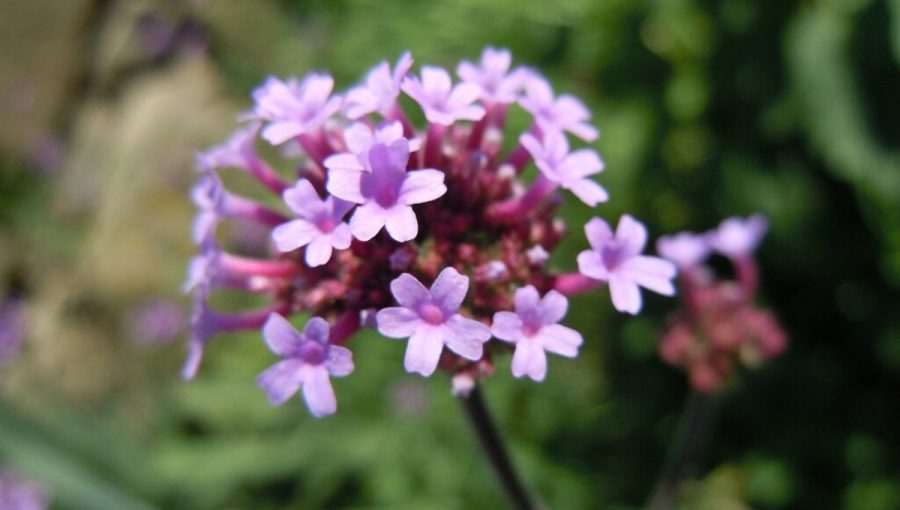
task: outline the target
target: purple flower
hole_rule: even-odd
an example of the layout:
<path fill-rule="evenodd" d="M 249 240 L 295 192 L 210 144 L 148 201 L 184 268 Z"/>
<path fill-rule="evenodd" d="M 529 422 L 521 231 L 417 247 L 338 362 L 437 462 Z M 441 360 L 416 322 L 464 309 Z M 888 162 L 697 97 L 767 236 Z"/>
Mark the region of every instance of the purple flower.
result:
<path fill-rule="evenodd" d="M 412 65 L 413 61 L 411 54 L 407 51 L 401 55 L 392 74 L 388 61 L 383 61 L 366 74 L 365 84 L 353 88 L 347 92 L 344 104 L 346 115 L 353 120 L 376 111 L 386 118 L 392 114 L 401 89 L 401 82 Z"/>
<path fill-rule="evenodd" d="M 710 248 L 707 237 L 690 232 L 682 232 L 671 236 L 661 236 L 656 243 L 657 251 L 662 257 L 673 262 L 678 268 L 683 269 L 694 267 L 703 262 L 708 256 L 710 252 Z"/>
<path fill-rule="evenodd" d="M 400 307 L 391 307 L 380 310 L 376 317 L 379 332 L 386 336 L 394 338 L 409 338 L 404 364 L 407 371 L 429 376 L 436 368 L 444 346 L 464 358 L 475 361 L 483 356 L 483 344 L 491 338 L 491 329 L 477 321 L 463 317 L 458 311 L 468 290 L 469 279 L 449 266 L 440 272 L 429 291 L 416 278 L 407 273 L 402 274 L 391 282 L 390 289 Z"/>
<path fill-rule="evenodd" d="M 8 471 L 2 470 L 0 473 L 0 509 L 7 510 L 47 510 L 50 506 L 51 495 L 49 491 L 41 485 L 35 482 L 24 479 Z"/>
<path fill-rule="evenodd" d="M 454 87 L 447 71 L 440 67 L 424 66 L 421 72 L 421 80 L 414 76 L 404 78 L 402 85 L 402 90 L 415 100 L 423 110 L 428 122 L 445 126 L 449 126 L 459 120 L 478 121 L 484 116 L 485 110 L 481 106 L 473 105 L 481 93 L 480 87 L 471 83 L 460 83 Z"/>
<path fill-rule="evenodd" d="M 256 104 L 252 117 L 269 122 L 262 132 L 262 137 L 274 145 L 279 145 L 299 135 L 312 132 L 320 128 L 327 119 L 340 109 L 340 98 L 330 97 L 334 83 L 332 77 L 326 74 L 309 73 L 301 82 L 295 79 L 284 82 L 272 76 L 260 87 L 252 93 Z"/>
<path fill-rule="evenodd" d="M 543 134 L 542 141 L 527 133 L 521 136 L 520 143 L 525 147 L 535 160 L 535 164 L 547 179 L 574 193 L 578 198 L 591 207 L 608 200 L 608 193 L 598 184 L 587 177 L 603 171 L 604 166 L 596 152 L 590 149 L 582 149 L 569 153 L 569 145 L 565 137 L 560 131 L 548 131 Z"/>
<path fill-rule="evenodd" d="M 203 358 L 205 347 L 218 331 L 215 322 L 215 314 L 209 307 L 208 299 L 209 289 L 206 285 L 197 288 L 193 295 L 193 303 L 192 312 L 189 320 L 190 330 L 188 341 L 188 353 L 183 366 L 181 374 L 183 379 L 188 380 L 192 379 L 196 376 Z"/>
<path fill-rule="evenodd" d="M 366 123 L 358 122 L 344 130 L 344 139 L 349 152 L 337 153 L 328 157 L 323 164 L 330 170 L 351 170 L 360 171 L 367 170 L 370 149 L 376 144 L 390 145 L 399 140 L 404 139 L 402 124 L 398 121 L 381 124 L 374 132 Z M 417 151 L 421 145 L 421 139 L 407 139 L 410 153 Z"/>
<path fill-rule="evenodd" d="M 306 245 L 305 259 L 308 266 L 313 267 L 323 265 L 330 260 L 333 249 L 345 250 L 351 245 L 351 235 L 349 226 L 341 220 L 352 207 L 352 203 L 329 196 L 323 201 L 309 181 L 302 179 L 292 188 L 285 190 L 283 197 L 287 206 L 301 217 L 275 227 L 272 232 L 272 237 L 278 250 L 282 252 L 289 252 Z"/>
<path fill-rule="evenodd" d="M 729 218 L 721 222 L 717 229 L 709 233 L 708 241 L 711 248 L 726 256 L 735 259 L 747 257 L 753 252 L 767 231 L 768 227 L 768 222 L 765 217 L 760 214 L 755 214 L 746 219 L 736 218 Z"/>
<path fill-rule="evenodd" d="M 351 350 L 344 347 L 329 344 L 330 326 L 323 318 L 312 317 L 307 323 L 303 333 L 298 332 L 286 319 L 277 313 L 273 313 L 263 327 L 263 333 L 266 343 L 273 352 L 284 359 L 276 363 L 259 375 L 257 385 L 265 391 L 272 405 L 281 405 L 302 387 L 304 399 L 311 413 L 317 417 L 333 414 L 338 408 L 333 388 L 329 376 L 342 377 L 351 373 L 354 369 Z"/>
<path fill-rule="evenodd" d="M 573 329 L 557 324 L 567 313 L 568 301 L 562 294 L 553 290 L 549 291 L 542 299 L 535 287 L 530 285 L 515 291 L 515 312 L 502 311 L 495 313 L 491 330 L 494 337 L 516 344 L 511 366 L 513 375 L 518 378 L 527 375 L 535 381 L 542 381 L 546 375 L 547 363 L 545 351 L 571 358 L 577 356 L 579 347 L 583 341 L 582 335 Z"/>
<path fill-rule="evenodd" d="M 414 239 L 418 233 L 418 222 L 411 206 L 437 199 L 446 193 L 443 172 L 433 169 L 426 169 L 407 172 L 406 168 L 409 157 L 409 147 L 407 141 L 402 138 L 388 145 L 377 143 L 369 151 L 368 171 L 340 170 L 330 170 L 326 189 L 335 196 L 359 204 L 350 222 L 350 230 L 356 238 L 365 241 L 372 239 L 383 227 L 395 241 L 402 242 Z"/>
<path fill-rule="evenodd" d="M 567 131 L 588 142 L 594 141 L 598 136 L 598 130 L 586 122 L 590 117 L 590 113 L 582 102 L 573 96 L 565 94 L 555 98 L 552 88 L 544 78 L 532 73 L 526 84 L 526 96 L 519 99 L 519 104 L 533 115 L 535 121 L 542 132 L 555 131 Z"/>
<path fill-rule="evenodd" d="M 257 122 L 253 122 L 247 127 L 237 130 L 224 142 L 198 155 L 198 159 L 202 160 L 205 165 L 214 168 L 230 167 L 243 168 L 248 168 L 259 159 L 255 149 L 255 139 L 261 125 Z"/>
<path fill-rule="evenodd" d="M 192 231 L 192 237 L 195 243 L 202 244 L 213 239 L 218 223 L 224 218 L 242 218 L 269 225 L 283 223 L 287 219 L 279 213 L 268 208 L 247 198 L 232 194 L 225 188 L 217 173 L 201 159 L 199 162 L 201 175 L 191 192 L 192 201 L 199 210 L 195 218 Z"/>
<path fill-rule="evenodd" d="M 493 103 L 508 104 L 516 101 L 520 91 L 527 77 L 527 72 L 520 68 L 509 72 L 512 58 L 509 50 L 488 47 L 483 50 L 479 65 L 466 61 L 461 61 L 457 67 L 457 74 L 465 83 L 469 83 L 479 86 L 481 93 L 481 98 L 485 101 Z"/>
<path fill-rule="evenodd" d="M 591 278 L 608 282 L 614 307 L 618 310 L 632 314 L 638 314 L 642 304 L 638 285 L 664 295 L 673 295 L 675 291 L 672 281 L 676 274 L 675 265 L 670 261 L 657 257 L 640 255 L 646 244 L 647 232 L 644 226 L 629 215 L 622 215 L 614 235 L 607 223 L 600 218 L 594 218 L 585 225 L 585 232 L 592 249 L 581 252 L 576 259 L 581 273 Z"/>
<path fill-rule="evenodd" d="M 161 344 L 171 342 L 181 333 L 185 320 L 185 315 L 181 306 L 169 299 L 160 299 L 141 306 L 129 314 L 130 331 L 136 341 L 147 343 Z"/>

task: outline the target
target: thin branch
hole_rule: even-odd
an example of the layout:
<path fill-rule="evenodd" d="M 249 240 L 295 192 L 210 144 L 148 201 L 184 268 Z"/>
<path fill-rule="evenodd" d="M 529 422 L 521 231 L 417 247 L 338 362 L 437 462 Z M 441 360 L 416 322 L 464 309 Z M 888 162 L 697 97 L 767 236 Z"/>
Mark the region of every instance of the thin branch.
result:
<path fill-rule="evenodd" d="M 522 481 L 517 474 L 511 462 L 509 455 L 486 406 L 479 386 L 476 385 L 468 395 L 461 395 L 459 399 L 493 469 L 514 508 L 521 510 L 538 510 L 542 508 L 531 498 Z"/>
<path fill-rule="evenodd" d="M 670 510 L 674 505 L 677 499 L 679 486 L 687 471 L 704 442 L 709 426 L 713 398 L 708 394 L 692 391 L 689 397 L 678 428 L 679 439 L 670 450 L 669 455 L 653 496 L 648 506 L 648 510 Z"/>

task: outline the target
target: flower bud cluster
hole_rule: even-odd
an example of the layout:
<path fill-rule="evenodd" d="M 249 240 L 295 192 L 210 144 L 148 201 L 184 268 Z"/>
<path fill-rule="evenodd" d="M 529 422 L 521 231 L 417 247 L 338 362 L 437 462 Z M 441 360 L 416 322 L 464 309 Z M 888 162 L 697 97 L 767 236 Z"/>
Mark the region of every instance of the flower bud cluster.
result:
<path fill-rule="evenodd" d="M 786 335 L 773 314 L 754 305 L 759 276 L 754 251 L 767 230 L 767 222 L 761 215 L 755 215 L 746 219 L 730 218 L 723 221 L 718 228 L 704 234 L 684 232 L 671 236 L 660 237 L 657 243 L 658 252 L 679 267 L 682 308 L 674 316 L 662 337 L 659 350 L 661 357 L 669 364 L 682 367 L 688 372 L 691 384 L 697 391 L 714 392 L 727 382 L 737 365 L 755 367 L 784 352 L 787 342 Z M 735 280 L 716 280 L 713 270 L 704 263 L 713 252 L 725 256 L 734 268 Z"/>

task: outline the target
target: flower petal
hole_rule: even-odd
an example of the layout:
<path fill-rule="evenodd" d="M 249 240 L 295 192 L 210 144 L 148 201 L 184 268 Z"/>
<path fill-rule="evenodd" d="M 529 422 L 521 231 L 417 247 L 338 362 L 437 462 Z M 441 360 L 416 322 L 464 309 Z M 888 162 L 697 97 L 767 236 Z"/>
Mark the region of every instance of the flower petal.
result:
<path fill-rule="evenodd" d="M 637 284 L 630 280 L 614 274 L 609 278 L 609 287 L 613 305 L 619 311 L 635 315 L 640 311 L 642 303 L 640 292 Z"/>
<path fill-rule="evenodd" d="M 467 293 L 469 285 L 469 278 L 461 274 L 453 267 L 447 267 L 441 271 L 433 283 L 430 290 L 433 301 L 442 311 L 446 316 L 450 316 L 458 311 Z"/>
<path fill-rule="evenodd" d="M 361 193 L 361 180 L 364 172 L 358 171 L 334 168 L 328 172 L 327 189 L 330 194 L 342 199 L 359 204 L 364 204 L 366 200 Z"/>
<path fill-rule="evenodd" d="M 275 406 L 283 404 L 286 401 L 299 389 L 303 381 L 304 365 L 302 361 L 297 359 L 287 359 L 276 363 L 264 371 L 258 376 L 256 381 L 257 385 L 267 393 L 270 403 Z"/>
<path fill-rule="evenodd" d="M 262 329 L 264 339 L 271 350 L 276 354 L 282 357 L 287 357 L 293 355 L 299 347 L 301 340 L 301 335 L 284 317 L 277 313 L 272 313 L 267 320 Z"/>
<path fill-rule="evenodd" d="M 431 201 L 443 196 L 448 189 L 444 183 L 444 173 L 438 170 L 432 169 L 424 169 L 412 171 L 407 173 L 399 191 L 399 200 L 403 203 L 410 205 L 423 203 Z"/>
<path fill-rule="evenodd" d="M 404 307 L 415 310 L 422 304 L 431 301 L 431 292 L 427 289 L 414 277 L 408 273 L 403 273 L 392 281 L 390 285 L 391 291 L 393 295 L 399 304 Z"/>
<path fill-rule="evenodd" d="M 568 307 L 568 301 L 566 297 L 560 293 L 554 290 L 549 290 L 541 300 L 538 306 L 538 315 L 540 320 L 543 325 L 556 324 L 566 315 Z"/>
<path fill-rule="evenodd" d="M 442 328 L 425 327 L 421 327 L 410 337 L 405 355 L 404 364 L 406 370 L 411 373 L 418 373 L 426 377 L 432 374 L 436 369 L 444 345 L 442 336 L 440 332 Z"/>
<path fill-rule="evenodd" d="M 390 209 L 385 211 L 385 227 L 389 235 L 395 240 L 399 242 L 405 242 L 415 239 L 418 233 L 418 224 L 416 216 L 411 207 L 407 205 L 398 204 Z"/>
<path fill-rule="evenodd" d="M 517 289 L 514 297 L 516 312 L 520 317 L 527 315 L 537 315 L 539 305 L 541 298 L 536 288 L 529 284 L 528 286 Z"/>
<path fill-rule="evenodd" d="M 322 234 L 315 225 L 305 219 L 296 219 L 277 226 L 273 229 L 271 235 L 277 249 L 281 252 L 289 252 L 308 244 Z"/>
<path fill-rule="evenodd" d="M 546 372 L 546 356 L 540 345 L 532 339 L 527 339 L 517 343 L 513 356 L 511 367 L 513 375 L 517 378 L 520 378 L 527 374 L 531 378 L 536 381 L 540 381 L 544 379 Z"/>
<path fill-rule="evenodd" d="M 352 357 L 352 352 L 348 349 L 344 347 L 335 345 L 331 345 L 328 349 L 328 356 L 325 365 L 330 375 L 337 377 L 341 377 L 351 374 L 355 367 Z"/>
<path fill-rule="evenodd" d="M 585 178 L 565 183 L 563 187 L 570 190 L 577 197 L 588 206 L 593 207 L 600 203 L 608 201 L 609 197 L 608 192 L 593 180 Z"/>
<path fill-rule="evenodd" d="M 306 366 L 303 383 L 303 396 L 310 411 L 315 417 L 320 417 L 334 413 L 337 408 L 337 403 L 333 388 L 330 382 L 328 371 L 323 366 Z"/>
<path fill-rule="evenodd" d="M 401 307 L 388 307 L 377 312 L 376 317 L 377 329 L 383 335 L 393 338 L 407 338 L 411 336 L 422 323 L 417 313 L 407 308 Z"/>
<path fill-rule="evenodd" d="M 330 337 L 330 324 L 324 319 L 320 317 L 312 317 L 307 321 L 302 335 L 304 340 L 316 342 L 322 344 L 327 344 Z"/>
<path fill-rule="evenodd" d="M 323 211 L 325 207 L 324 202 L 310 182 L 305 179 L 301 179 L 291 188 L 286 189 L 283 193 L 283 200 L 291 210 L 307 220 L 311 220 Z"/>
<path fill-rule="evenodd" d="M 607 222 L 597 216 L 586 223 L 584 227 L 586 237 L 590 245 L 593 249 L 598 251 L 601 250 L 605 243 L 614 237 L 612 231 Z"/>
<path fill-rule="evenodd" d="M 489 328 L 480 322 L 456 314 L 447 321 L 444 325 L 445 335 L 445 343 L 450 350 L 463 357 L 470 360 L 475 361 L 479 360 L 483 355 L 483 344 L 491 338 L 491 332 Z"/>
<path fill-rule="evenodd" d="M 385 225 L 385 210 L 375 204 L 367 203 L 357 207 L 351 219 L 349 226 L 353 236 L 362 241 L 367 241 L 373 238 Z"/>
<path fill-rule="evenodd" d="M 626 253 L 630 255 L 636 255 L 643 251 L 647 238 L 647 231 L 644 225 L 636 220 L 631 216 L 626 214 L 621 217 L 617 226 L 615 236 L 617 240 L 623 243 L 626 248 Z"/>
<path fill-rule="evenodd" d="M 608 280 L 609 275 L 602 258 L 600 254 L 592 250 L 584 250 L 577 257 L 577 261 L 579 272 L 591 278 L 604 281 Z"/>
<path fill-rule="evenodd" d="M 571 328 L 557 324 L 552 324 L 542 328 L 539 335 L 540 340 L 543 347 L 546 351 L 567 357 L 575 357 L 578 353 L 578 349 L 583 342 L 583 337 L 579 332 Z"/>
<path fill-rule="evenodd" d="M 674 263 L 661 258 L 649 256 L 636 256 L 625 262 L 619 272 L 625 277 L 630 279 L 639 285 L 663 295 L 671 296 L 676 292 L 672 281 L 676 275 L 676 269 Z"/>
<path fill-rule="evenodd" d="M 306 264 L 310 267 L 317 267 L 325 264 L 330 260 L 333 250 L 331 236 L 327 234 L 320 234 L 307 245 L 305 252 L 305 258 Z"/>
<path fill-rule="evenodd" d="M 499 339 L 510 342 L 517 342 L 521 336 L 522 326 L 522 321 L 516 313 L 507 311 L 495 312 L 493 319 L 491 329 L 492 335 Z"/>

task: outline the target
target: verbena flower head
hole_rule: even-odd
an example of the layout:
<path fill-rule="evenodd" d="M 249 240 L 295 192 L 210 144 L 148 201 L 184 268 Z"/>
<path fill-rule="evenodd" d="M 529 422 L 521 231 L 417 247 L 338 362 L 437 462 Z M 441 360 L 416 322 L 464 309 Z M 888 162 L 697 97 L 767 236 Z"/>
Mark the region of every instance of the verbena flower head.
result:
<path fill-rule="evenodd" d="M 345 95 L 332 96 L 333 81 L 324 73 L 283 81 L 272 77 L 253 93 L 256 105 L 245 119 L 254 123 L 219 148 L 198 157 L 202 180 L 194 199 L 200 210 L 196 238 L 201 253 L 192 265 L 187 287 L 196 295 L 189 354 L 183 375 L 193 378 L 208 347 L 221 333 L 262 328 L 266 342 L 285 359 L 264 373 L 259 382 L 275 404 L 302 388 L 313 415 L 332 413 L 336 405 L 328 377 L 349 373 L 351 365 L 330 366 L 328 353 L 343 353 L 359 328 L 373 327 L 387 337 L 406 339 L 406 352 L 398 366 L 426 377 L 440 368 L 451 375 L 456 391 L 465 391 L 493 371 L 495 357 L 513 353 L 513 376 L 543 380 L 547 369 L 546 351 L 565 357 L 576 357 L 583 337 L 561 323 L 567 308 L 566 297 L 609 284 L 617 307 L 635 314 L 640 306 L 638 284 L 669 295 L 674 270 L 669 262 L 640 255 L 647 232 L 632 218 L 623 219 L 617 234 L 601 235 L 597 218 L 589 225 L 589 239 L 595 250 L 578 258 L 584 272 L 561 272 L 547 263 L 568 230 L 556 210 L 571 191 L 589 208 L 607 200 L 607 193 L 595 180 L 604 165 L 596 152 L 567 134 L 591 141 L 598 136 L 585 105 L 570 95 L 555 96 L 548 82 L 534 71 L 514 67 L 508 50 L 486 49 L 478 64 L 460 62 L 457 83 L 445 69 L 428 65 L 411 74 L 412 57 L 405 53 L 394 67 L 383 61 Z M 234 219 L 255 224 L 271 238 L 271 251 L 243 251 L 224 237 L 229 229 L 215 227 Z M 229 165 L 244 169 L 271 193 L 271 200 L 256 201 L 225 191 Z M 209 305 L 210 295 L 234 290 L 267 296 L 270 303 L 254 310 L 225 312 Z M 259 156 L 258 144 L 297 145 L 304 155 L 289 176 Z M 526 133 L 506 127 L 507 110 L 518 106 L 533 117 Z M 313 316 L 303 334 L 294 331 L 285 318 L 301 313 Z M 397 96 L 406 92 L 421 115 L 408 116 Z M 409 118 L 426 118 L 425 125 L 415 125 Z M 323 353 L 309 358 L 304 348 Z M 530 183 L 522 175 L 538 174 Z M 530 164 L 539 171 L 525 173 Z M 561 264 L 575 267 L 574 259 Z"/>
<path fill-rule="evenodd" d="M 761 240 L 767 225 L 765 218 L 756 214 L 748 219 L 730 218 L 723 221 L 717 229 L 700 235 L 686 232 L 667 238 L 659 238 L 659 252 L 682 267 L 680 282 L 683 307 L 672 317 L 669 325 L 660 342 L 660 356 L 669 364 L 681 367 L 688 373 L 692 385 L 697 391 L 714 392 L 728 382 L 738 365 L 754 367 L 781 354 L 787 347 L 787 337 L 773 314 L 756 306 L 754 302 L 759 276 L 753 251 Z M 728 256 L 734 266 L 735 280 L 715 279 L 713 269 L 701 265 L 713 249 Z"/>

